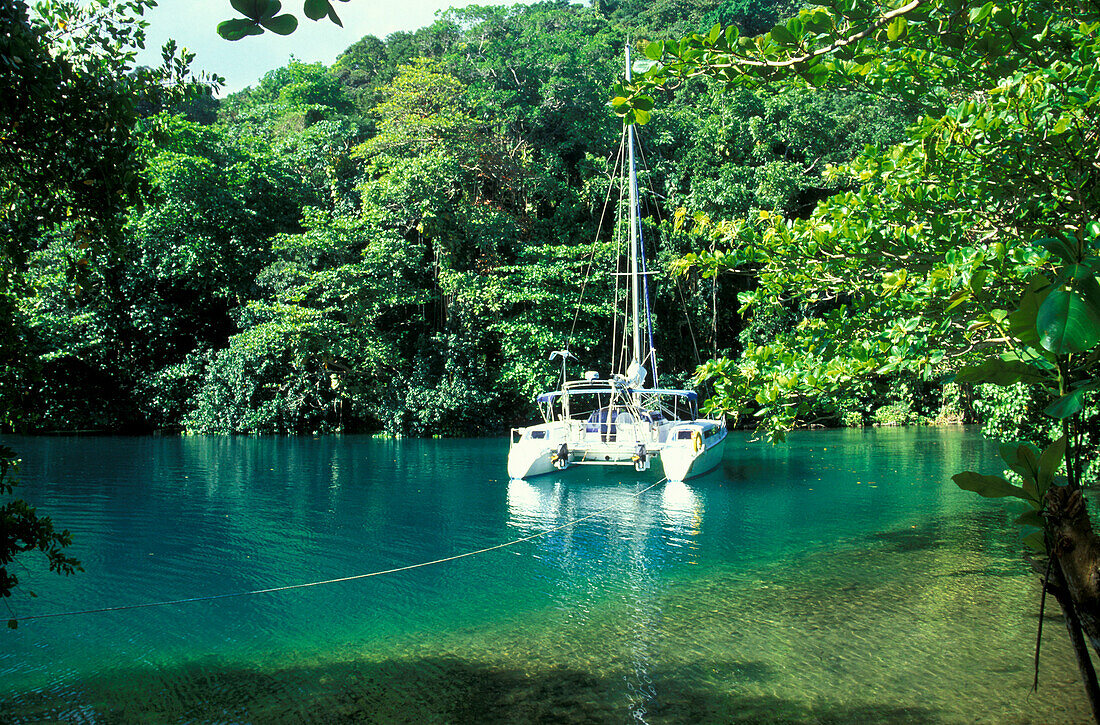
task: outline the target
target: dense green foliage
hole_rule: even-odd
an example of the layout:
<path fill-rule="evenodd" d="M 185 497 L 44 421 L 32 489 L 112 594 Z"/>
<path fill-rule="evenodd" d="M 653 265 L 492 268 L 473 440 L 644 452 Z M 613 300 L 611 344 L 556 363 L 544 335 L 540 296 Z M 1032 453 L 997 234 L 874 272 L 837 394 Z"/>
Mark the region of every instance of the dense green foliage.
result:
<path fill-rule="evenodd" d="M 1093 11 L 1082 7 L 964 5 L 921 2 L 882 14 L 857 2 L 806 10 L 757 40 L 742 39 L 734 28 L 719 28 L 672 43 L 653 43 L 646 52 L 658 61 L 639 87 L 623 93 L 644 98 L 645 86 L 669 77 L 708 76 L 733 89 L 772 81 L 776 90 L 862 88 L 909 106 L 918 113 L 903 142 L 887 150 L 872 147 L 849 163 L 830 169 L 827 177 L 856 187 L 827 199 L 804 218 L 765 212 L 715 224 L 694 224 L 706 250 L 682 258 L 680 268 L 703 268 L 712 274 L 749 269 L 760 284 L 741 298 L 744 313 L 769 318 L 777 308 L 800 305 L 806 318 L 771 341 L 750 341 L 741 357 L 712 360 L 702 372 L 722 391 L 714 403 L 728 410 L 754 410 L 773 436 L 817 412 L 822 401 L 847 396 L 854 383 L 871 375 L 903 371 L 935 381 L 966 363 L 980 361 L 991 347 L 1008 345 L 1005 354 L 1026 355 L 1003 324 L 1034 275 L 1041 272 L 1069 287 L 1060 317 L 1076 321 L 1078 294 L 1087 296 L 1087 274 L 1072 265 L 1091 264 L 1086 224 L 1095 216 L 1097 137 L 1087 120 L 1096 98 Z M 1014 401 L 994 393 L 978 407 L 998 420 L 990 426 L 1012 437 L 1022 432 L 999 413 Z M 1069 325 L 1063 335 L 1090 342 L 1088 326 Z M 1054 244 L 1069 233 L 1069 244 L 1087 251 L 1071 254 Z"/>
<path fill-rule="evenodd" d="M 116 257 L 126 216 L 138 212 L 150 193 L 147 145 L 140 118 L 153 112 L 178 111 L 198 117 L 209 111 L 220 77 L 190 71 L 194 55 L 170 42 L 163 47 L 161 68 L 134 68 L 134 60 L 144 41 L 144 9 L 157 5 L 154 0 L 90 3 L 79 0 L 51 0 L 37 3 L 32 14 L 26 2 L 7 2 L 0 6 L 0 431 L 33 427 L 39 421 L 59 417 L 102 427 L 117 420 L 112 402 L 120 398 L 111 378 L 118 352 L 107 347 L 116 336 L 120 296 L 110 301 L 83 293 L 102 280 L 99 260 Z M 80 569 L 79 562 L 63 553 L 71 538 L 27 502 L 14 498 L 15 452 L 0 446 L 0 597 L 9 597 L 19 581 L 9 566 L 35 550 L 44 555 L 51 571 L 67 574 Z M 43 345 L 43 330 L 53 342 Z"/>
<path fill-rule="evenodd" d="M 621 75 L 625 38 L 695 30 L 708 14 L 773 21 L 778 7 L 697 3 L 584 7 L 553 1 L 537 5 L 448 11 L 428 28 L 355 42 L 331 67 L 296 62 L 267 74 L 257 85 L 220 102 L 214 123 L 202 113 L 159 113 L 136 122 L 142 196 L 118 235 L 95 255 L 82 254 L 87 240 L 63 224 L 42 229 L 27 247 L 27 266 L 16 302 L 22 355 L 3 369 L 24 381 L 19 428 L 27 431 L 184 429 L 202 432 L 291 432 L 379 429 L 393 434 L 464 435 L 497 431 L 531 417 L 533 396 L 553 383 L 557 369 L 546 361 L 547 352 L 569 345 L 586 369 L 604 368 L 610 358 L 615 236 L 601 214 L 616 160 L 620 125 L 606 103 L 611 82 Z M 671 212 L 681 204 L 719 218 L 765 211 L 799 217 L 839 186 L 821 170 L 900 137 L 910 107 L 851 92 L 805 90 L 779 95 L 749 88 L 727 97 L 711 85 L 693 82 L 663 93 L 644 136 L 647 236 L 650 257 L 662 268 L 692 249 L 694 237 L 672 233 Z M 707 355 L 738 352 L 746 342 L 794 325 L 799 311 L 746 323 L 728 301 L 754 287 L 753 279 L 716 279 L 696 274 L 674 281 L 663 275 L 652 290 L 663 372 L 682 382 Z M 896 403 L 902 412 L 879 422 L 903 423 L 928 407 L 924 390 L 880 382 L 865 391 L 878 403 Z"/>
<path fill-rule="evenodd" d="M 20 299 L 32 294 L 27 284 L 28 261 L 50 236 L 67 240 L 70 279 L 78 284 L 93 252 L 115 240 L 125 208 L 141 199 L 143 158 L 135 129 L 138 97 L 147 96 L 158 73 L 129 74 L 135 49 L 143 43 L 143 25 L 133 17 L 153 2 L 136 0 L 117 10 L 108 4 L 92 7 L 70 0 L 42 4 L 39 17 L 31 18 L 25 2 L 9 2 L 0 7 L 0 320 L 0 426 L 5 429 L 27 422 L 32 398 L 26 393 L 41 376 L 41 367 L 30 344 L 31 330 Z M 0 597 L 9 597 L 19 580 L 10 567 L 23 555 L 36 550 L 44 554 L 51 570 L 71 574 L 80 564 L 63 553 L 70 539 L 67 531 L 59 532 L 27 502 L 13 498 L 15 453 L 5 446 L 0 451 Z M 179 81 L 189 74 L 187 59 L 166 48 L 166 61 L 172 61 Z"/>

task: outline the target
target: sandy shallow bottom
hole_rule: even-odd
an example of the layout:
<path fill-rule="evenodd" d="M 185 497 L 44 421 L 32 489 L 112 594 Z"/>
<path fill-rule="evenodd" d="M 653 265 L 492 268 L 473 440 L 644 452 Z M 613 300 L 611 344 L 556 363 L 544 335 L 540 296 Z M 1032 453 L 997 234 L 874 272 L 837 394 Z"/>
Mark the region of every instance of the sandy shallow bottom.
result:
<path fill-rule="evenodd" d="M 553 608 L 511 616 L 505 611 L 492 625 L 461 628 L 446 633 L 413 631 L 380 641 L 345 643 L 326 652 L 279 651 L 235 663 L 224 658 L 200 658 L 182 663 L 110 671 L 60 688 L 24 694 L 0 703 L 0 715 L 9 722 L 472 722 L 987 723 L 1084 723 L 1089 715 L 1056 608 L 1047 610 L 1039 691 L 1031 694 L 1032 649 L 1038 618 L 1038 587 L 1014 559 L 994 560 L 959 545 L 957 551 L 943 548 L 950 531 L 912 529 L 881 533 L 857 548 L 809 553 L 793 566 L 776 564 L 753 569 L 717 567 L 669 580 L 637 571 L 636 586 L 589 607 Z"/>

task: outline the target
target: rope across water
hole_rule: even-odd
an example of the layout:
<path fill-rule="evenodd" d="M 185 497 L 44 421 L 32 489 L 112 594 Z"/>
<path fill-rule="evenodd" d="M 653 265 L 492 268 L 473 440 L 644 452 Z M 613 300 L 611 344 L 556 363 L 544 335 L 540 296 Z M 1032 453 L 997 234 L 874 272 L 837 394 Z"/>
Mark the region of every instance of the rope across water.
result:
<path fill-rule="evenodd" d="M 252 590 L 171 600 L 49 613 L 8 618 L 9 621 L 22 622 L 34 620 L 89 614 L 113 612 L 234 598 L 321 586 L 391 574 L 440 564 L 514 546 L 578 524 L 598 516 L 614 508 L 613 504 L 592 513 L 534 534 L 492 546 L 434 560 L 360 574 L 324 580 Z M 636 498 L 667 481 L 667 478 L 663 478 L 630 496 Z"/>

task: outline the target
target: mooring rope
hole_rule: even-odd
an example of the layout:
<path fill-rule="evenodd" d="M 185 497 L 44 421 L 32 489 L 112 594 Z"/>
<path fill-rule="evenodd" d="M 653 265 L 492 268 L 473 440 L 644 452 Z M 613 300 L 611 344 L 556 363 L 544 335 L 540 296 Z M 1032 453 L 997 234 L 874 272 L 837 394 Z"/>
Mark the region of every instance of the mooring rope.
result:
<path fill-rule="evenodd" d="M 58 612 L 6 618 L 10 621 L 23 622 L 32 620 L 131 610 L 234 598 L 321 586 L 391 574 L 436 565 L 505 548 L 529 541 L 578 524 L 602 514 L 614 508 L 613 504 L 585 516 L 559 525 L 538 533 L 496 545 L 430 561 L 366 573 L 324 580 L 253 590 L 171 600 Z M 636 498 L 667 481 L 665 477 L 645 488 L 630 495 Z"/>

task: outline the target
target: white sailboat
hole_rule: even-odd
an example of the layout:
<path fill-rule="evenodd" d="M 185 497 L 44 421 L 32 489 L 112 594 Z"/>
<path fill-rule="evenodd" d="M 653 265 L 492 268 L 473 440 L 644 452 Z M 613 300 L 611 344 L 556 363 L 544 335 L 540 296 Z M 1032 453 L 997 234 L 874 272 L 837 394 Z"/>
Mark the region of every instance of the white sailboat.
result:
<path fill-rule="evenodd" d="M 724 420 L 699 416 L 697 394 L 690 390 L 661 388 L 656 376 L 657 360 L 649 311 L 646 274 L 639 219 L 634 125 L 626 128 L 629 200 L 629 272 L 627 344 L 632 358 L 622 371 L 613 370 L 606 378 L 591 370 L 578 380 L 566 380 L 567 361 L 573 355 L 567 350 L 554 351 L 550 358 L 562 357 L 562 384 L 559 389 L 541 394 L 537 400 L 544 422 L 512 430 L 507 470 L 511 479 L 524 479 L 579 465 L 628 465 L 640 472 L 648 470 L 655 459 L 661 463 L 666 478 L 677 482 L 713 469 L 720 462 L 727 431 Z M 629 82 L 632 62 L 627 48 L 626 75 Z M 647 386 L 650 368 L 654 371 L 652 386 Z"/>

